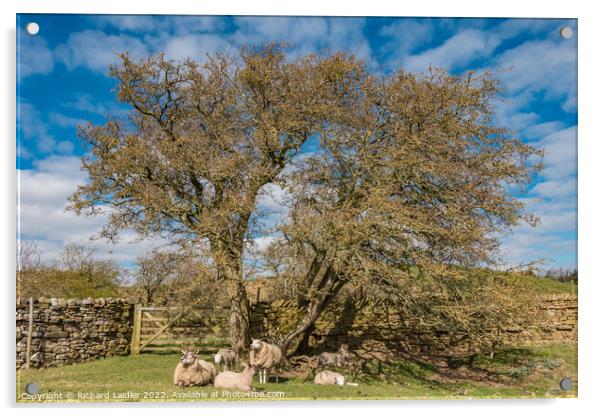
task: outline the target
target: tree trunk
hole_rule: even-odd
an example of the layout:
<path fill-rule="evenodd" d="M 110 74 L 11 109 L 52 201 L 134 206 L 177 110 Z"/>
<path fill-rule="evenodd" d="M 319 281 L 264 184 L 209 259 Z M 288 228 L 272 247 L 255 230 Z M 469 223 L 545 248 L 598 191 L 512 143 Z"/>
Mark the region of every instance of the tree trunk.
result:
<path fill-rule="evenodd" d="M 250 309 L 244 284 L 242 279 L 230 279 L 227 283 L 228 289 L 228 293 L 230 304 L 230 318 L 229 320 L 231 345 L 235 352 L 238 358 L 243 360 L 249 350 L 251 341 L 250 326 Z"/>
<path fill-rule="evenodd" d="M 219 240 L 212 242 L 212 254 L 217 266 L 218 275 L 218 279 L 223 282 L 226 289 L 230 306 L 230 316 L 229 321 L 231 346 L 240 360 L 248 359 L 248 352 L 250 348 L 251 339 L 250 328 L 250 308 L 243 279 L 243 260 L 242 255 L 244 242 L 243 238 L 238 238 L 230 241 Z"/>
<path fill-rule="evenodd" d="M 311 335 L 311 334 L 315 328 L 315 324 L 311 324 L 303 333 L 301 339 L 293 355 L 308 355 L 309 351 L 309 339 Z"/>
<path fill-rule="evenodd" d="M 287 352 L 292 343 L 297 337 L 306 332 L 311 328 L 321 313 L 325 306 L 321 306 L 323 302 L 312 302 L 307 314 L 300 324 L 293 332 L 286 336 L 281 346 L 281 350 L 286 357 L 288 357 Z"/>
<path fill-rule="evenodd" d="M 336 274 L 328 267 L 319 285 L 320 291 L 309 303 L 305 309 L 306 313 L 304 318 L 296 329 L 284 338 L 281 348 L 284 355 L 288 356 L 287 352 L 293 341 L 301 335 L 303 335 L 303 339 L 308 338 L 314 327 L 315 322 L 330 303 L 337 296 L 345 282 L 337 279 Z M 303 349 L 303 340 L 299 346 Z"/>

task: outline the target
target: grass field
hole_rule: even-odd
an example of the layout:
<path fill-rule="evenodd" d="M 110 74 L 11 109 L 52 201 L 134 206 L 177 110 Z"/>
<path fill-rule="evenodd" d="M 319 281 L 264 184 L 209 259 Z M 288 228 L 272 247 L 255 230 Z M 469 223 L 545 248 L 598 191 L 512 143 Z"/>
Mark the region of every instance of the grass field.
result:
<path fill-rule="evenodd" d="M 542 294 L 554 295 L 563 294 L 570 294 L 577 295 L 578 289 L 578 284 L 573 284 L 570 282 L 562 282 L 554 279 L 537 277 L 535 276 L 521 276 L 521 279 L 528 281 L 535 289 L 538 292 Z"/>
<path fill-rule="evenodd" d="M 212 387 L 176 388 L 171 384 L 173 370 L 179 359 L 178 355 L 143 354 L 136 357 L 115 357 L 57 368 L 18 371 L 17 384 L 17 401 L 23 403 L 27 402 L 112 401 L 190 401 L 213 400 L 247 400 L 252 399 L 267 400 L 360 399 L 427 399 L 498 398 L 510 397 L 533 398 L 577 397 L 577 352 L 575 343 L 516 350 L 506 350 L 498 354 L 492 359 L 487 356 L 480 357 L 473 363 L 479 374 L 488 374 L 487 381 L 475 381 L 471 375 L 478 373 L 473 369 L 464 377 L 457 379 L 442 376 L 431 368 L 411 362 L 402 361 L 383 367 L 380 374 L 373 373 L 354 379 L 360 386 L 319 386 L 311 384 L 311 376 L 286 379 L 265 385 L 253 384 L 259 390 L 254 393 L 255 397 L 249 397 L 240 392 L 219 390 Z M 37 396 L 29 397 L 23 394 L 26 383 L 36 382 L 40 388 Z M 561 377 L 569 377 L 574 383 L 571 391 L 562 391 L 558 388 Z"/>

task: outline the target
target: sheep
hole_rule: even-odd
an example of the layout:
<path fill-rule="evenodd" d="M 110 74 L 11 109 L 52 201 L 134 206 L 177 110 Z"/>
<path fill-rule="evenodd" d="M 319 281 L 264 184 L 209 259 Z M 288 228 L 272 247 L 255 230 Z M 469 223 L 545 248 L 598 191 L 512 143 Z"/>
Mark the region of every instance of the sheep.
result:
<path fill-rule="evenodd" d="M 250 364 L 256 367 L 259 371 L 259 381 L 262 385 L 268 382 L 270 374 L 273 369 L 278 369 L 282 360 L 282 353 L 279 347 L 257 339 L 253 339 L 250 348 Z M 278 382 L 278 375 L 276 372 L 276 382 Z"/>
<path fill-rule="evenodd" d="M 198 358 L 198 351 L 194 352 L 182 350 L 182 356 L 174 372 L 174 385 L 179 387 L 202 386 L 208 385 L 212 383 L 216 374 L 216 368 L 210 363 Z"/>
<path fill-rule="evenodd" d="M 346 381 L 346 377 L 339 373 L 332 371 L 324 370 L 317 373 L 314 379 L 314 384 L 323 385 L 335 385 L 344 386 L 342 385 L 358 386 L 358 383 L 351 383 Z"/>
<path fill-rule="evenodd" d="M 232 348 L 225 348 L 221 349 L 215 354 L 214 359 L 216 365 L 221 371 L 228 370 L 233 370 L 236 362 L 236 355 Z"/>
<path fill-rule="evenodd" d="M 252 386 L 251 386 L 254 375 L 256 371 L 255 367 L 247 363 L 244 364 L 244 369 L 240 374 L 232 371 L 225 371 L 218 374 L 215 378 L 214 387 L 219 388 L 236 389 L 247 392 L 253 390 Z"/>
<path fill-rule="evenodd" d="M 343 344 L 340 347 L 338 352 L 334 353 L 328 352 L 324 352 L 320 354 L 318 358 L 318 362 L 320 367 L 330 366 L 339 367 L 345 367 L 348 365 L 350 354 L 347 345 Z"/>

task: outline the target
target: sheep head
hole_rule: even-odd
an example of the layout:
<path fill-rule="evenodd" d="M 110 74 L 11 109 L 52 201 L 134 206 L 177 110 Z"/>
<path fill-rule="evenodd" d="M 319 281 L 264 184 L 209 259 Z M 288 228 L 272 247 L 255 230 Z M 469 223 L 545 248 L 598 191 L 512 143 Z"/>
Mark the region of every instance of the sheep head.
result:
<path fill-rule="evenodd" d="M 198 355 L 199 351 L 194 352 L 183 350 L 181 350 L 182 354 L 180 361 L 182 364 L 187 365 L 193 364 L 198 358 Z"/>
<path fill-rule="evenodd" d="M 256 373 L 257 367 L 254 365 L 252 365 L 248 362 L 246 362 L 243 364 L 244 368 L 243 372 L 247 372 L 248 373 L 252 376 Z"/>
<path fill-rule="evenodd" d="M 263 344 L 263 342 L 259 339 L 253 339 L 251 344 L 250 347 L 253 350 L 259 350 L 262 348 Z"/>

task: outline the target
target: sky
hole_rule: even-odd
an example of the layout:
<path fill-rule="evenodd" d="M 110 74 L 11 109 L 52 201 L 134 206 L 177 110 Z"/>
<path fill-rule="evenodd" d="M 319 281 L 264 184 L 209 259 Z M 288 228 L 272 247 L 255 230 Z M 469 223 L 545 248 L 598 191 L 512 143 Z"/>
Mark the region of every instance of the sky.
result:
<path fill-rule="evenodd" d="M 114 260 L 125 267 L 132 267 L 137 255 L 165 244 L 159 240 L 137 241 L 134 232 L 125 232 L 117 245 L 92 238 L 107 219 L 102 217 L 80 217 L 65 211 L 66 199 L 87 176 L 80 168 L 80 160 L 85 151 L 76 134 L 77 126 L 89 122 L 101 125 L 109 116 L 124 115 L 129 109 L 116 102 L 114 95 L 115 81 L 107 76 L 109 65 L 116 62 L 118 53 L 127 51 L 136 58 L 164 52 L 170 60 L 190 58 L 203 61 L 209 53 L 224 52 L 235 54 L 241 46 L 286 41 L 293 57 L 309 53 L 327 54 L 341 50 L 351 52 L 364 60 L 372 71 L 385 75 L 401 67 L 406 71 L 419 72 L 431 66 L 444 68 L 455 75 L 470 70 L 493 70 L 504 85 L 503 97 L 496 110 L 496 122 L 515 131 L 520 139 L 545 152 L 545 168 L 518 197 L 526 203 L 527 211 L 541 218 L 540 226 L 518 225 L 510 234 L 501 236 L 501 254 L 504 264 L 513 266 L 543 259 L 545 268 L 576 268 L 577 261 L 577 20 L 540 19 L 389 18 L 188 16 L 114 15 L 42 15 L 20 14 L 17 18 L 17 120 L 18 239 L 38 241 L 44 261 L 56 260 L 63 245 L 74 242 L 96 246 L 100 257 Z M 266 188 L 258 200 L 260 207 L 277 207 L 278 190 Z M 265 247 L 275 236 L 266 235 L 255 238 L 256 250 Z M 38 22 L 41 31 L 32 37 L 24 29 L 28 22 Z M 560 36 L 560 29 L 567 26 L 573 30 L 573 37 L 567 40 Z"/>

